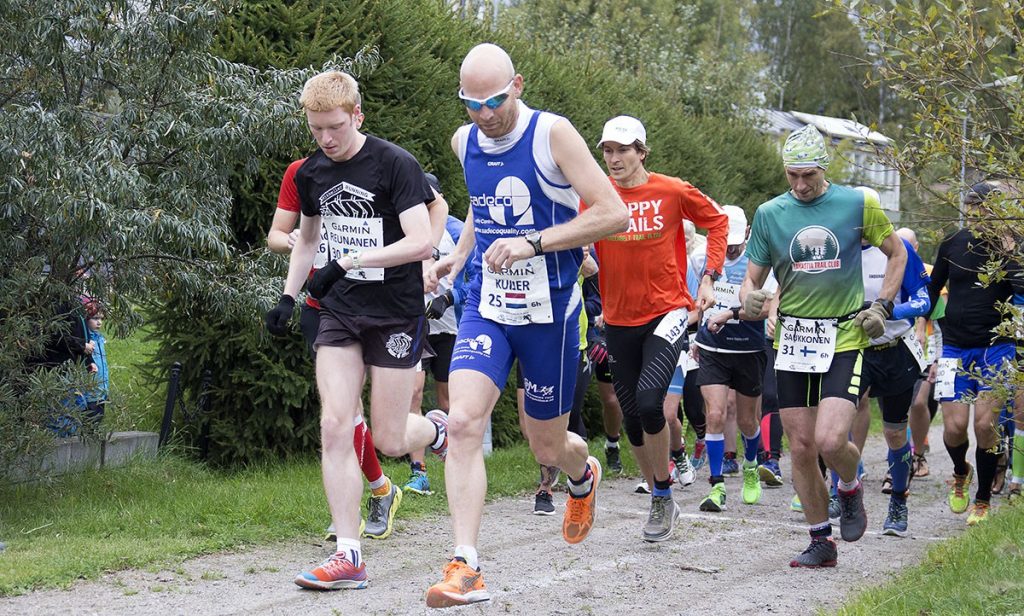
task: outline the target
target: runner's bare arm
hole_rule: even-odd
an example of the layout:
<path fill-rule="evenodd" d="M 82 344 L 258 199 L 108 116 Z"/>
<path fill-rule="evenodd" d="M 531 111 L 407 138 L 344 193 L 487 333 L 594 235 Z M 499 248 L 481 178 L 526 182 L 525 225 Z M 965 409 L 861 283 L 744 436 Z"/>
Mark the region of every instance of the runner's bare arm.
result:
<path fill-rule="evenodd" d="M 445 230 L 447 219 L 450 209 L 443 195 L 432 189 L 435 199 L 426 205 L 430 221 L 432 246 L 437 247 L 440 243 Z"/>
<path fill-rule="evenodd" d="M 766 281 L 771 268 L 767 266 L 761 266 L 752 261 L 748 260 L 748 265 L 747 270 L 739 291 L 740 302 L 743 303 L 744 299 L 748 293 L 761 289 Z"/>
<path fill-rule="evenodd" d="M 313 262 L 314 256 L 319 244 L 320 237 L 321 219 L 319 215 L 311 217 L 304 214 L 300 216 L 299 232 L 290 256 L 288 273 L 283 294 L 288 295 L 295 298 L 309 275 Z"/>
<path fill-rule="evenodd" d="M 553 159 L 571 185 L 588 205 L 587 209 L 571 221 L 544 229 L 541 233 L 541 246 L 546 253 L 582 246 L 627 229 L 629 222 L 629 215 L 625 205 L 594 159 L 582 137 L 567 120 L 559 120 L 551 127 L 550 142 Z M 534 247 L 523 237 L 499 239 L 492 243 L 484 256 L 486 263 L 493 269 L 509 268 L 513 263 L 535 256 Z"/>
<path fill-rule="evenodd" d="M 267 246 L 273 253 L 286 254 L 290 252 L 298 237 L 296 226 L 299 220 L 299 212 L 278 208 L 275 212 L 267 238 Z"/>
<path fill-rule="evenodd" d="M 424 260 L 432 255 L 430 218 L 425 204 L 420 204 L 405 210 L 399 214 L 399 220 L 404 236 L 401 240 L 382 247 L 359 252 L 359 266 L 365 268 L 385 268 Z M 355 267 L 350 253 L 338 259 L 340 266 L 347 271 Z"/>
<path fill-rule="evenodd" d="M 888 258 L 885 274 L 878 298 L 893 301 L 897 296 L 901 286 L 904 272 L 908 258 L 906 249 L 902 239 L 893 231 L 884 240 L 879 248 Z"/>

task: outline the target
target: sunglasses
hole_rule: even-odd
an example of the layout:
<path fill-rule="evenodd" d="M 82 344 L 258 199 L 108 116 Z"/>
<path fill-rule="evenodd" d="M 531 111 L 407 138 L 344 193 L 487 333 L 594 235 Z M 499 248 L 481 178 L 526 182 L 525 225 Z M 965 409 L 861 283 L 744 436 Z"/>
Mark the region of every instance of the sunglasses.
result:
<path fill-rule="evenodd" d="M 458 95 L 466 107 L 472 111 L 479 111 L 485 106 L 490 109 L 494 110 L 501 106 L 509 96 L 514 83 L 514 77 L 504 89 L 485 99 L 478 99 L 466 96 L 460 87 Z"/>

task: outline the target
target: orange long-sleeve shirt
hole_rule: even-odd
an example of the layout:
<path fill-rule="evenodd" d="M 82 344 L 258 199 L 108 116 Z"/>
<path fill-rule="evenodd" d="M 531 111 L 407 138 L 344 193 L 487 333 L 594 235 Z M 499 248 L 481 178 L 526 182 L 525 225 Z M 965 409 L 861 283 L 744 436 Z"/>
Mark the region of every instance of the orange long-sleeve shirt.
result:
<path fill-rule="evenodd" d="M 630 225 L 626 231 L 598 241 L 595 248 L 600 266 L 599 281 L 605 322 L 618 326 L 634 326 L 646 324 L 655 318 L 681 306 L 693 310 L 694 304 L 686 285 L 687 262 L 683 220 L 688 218 L 698 227 L 708 229 L 707 268 L 721 271 L 724 262 L 729 219 L 715 201 L 687 182 L 673 177 L 651 173 L 647 182 L 638 187 L 624 188 L 612 183 L 630 211 Z"/>

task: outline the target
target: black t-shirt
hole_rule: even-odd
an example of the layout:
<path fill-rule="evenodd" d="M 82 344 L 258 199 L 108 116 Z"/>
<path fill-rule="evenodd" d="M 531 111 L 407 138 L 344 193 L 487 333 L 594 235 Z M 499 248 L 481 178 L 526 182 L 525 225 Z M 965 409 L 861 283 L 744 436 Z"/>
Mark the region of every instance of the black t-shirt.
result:
<path fill-rule="evenodd" d="M 978 239 L 968 229 L 961 229 L 944 239 L 939 248 L 928 289 L 933 307 L 943 287 L 948 284 L 948 298 L 944 317 L 939 320 L 944 342 L 960 348 L 984 348 L 996 343 L 1013 342 L 1009 338 L 995 337 L 992 331 L 1003 319 L 996 304 L 1010 300 L 1014 292 L 1020 292 L 1024 288 L 1019 265 L 1012 261 L 1006 263 L 1007 276 L 1000 282 L 984 286 L 980 284 L 979 273 L 983 271 L 992 254 L 985 242 Z"/>
<path fill-rule="evenodd" d="M 321 217 L 321 240 L 314 266 L 318 267 L 353 250 L 363 251 L 393 244 L 404 237 L 398 215 L 410 208 L 433 200 L 433 193 L 417 160 L 405 150 L 387 141 L 367 135 L 364 145 L 351 159 L 341 162 L 332 161 L 319 149 L 296 170 L 295 179 L 303 215 Z M 388 317 L 422 315 L 424 310 L 421 262 L 414 262 L 387 268 L 367 268 L 351 272 L 333 286 L 325 298 L 320 298 L 321 306 L 337 314 Z"/>

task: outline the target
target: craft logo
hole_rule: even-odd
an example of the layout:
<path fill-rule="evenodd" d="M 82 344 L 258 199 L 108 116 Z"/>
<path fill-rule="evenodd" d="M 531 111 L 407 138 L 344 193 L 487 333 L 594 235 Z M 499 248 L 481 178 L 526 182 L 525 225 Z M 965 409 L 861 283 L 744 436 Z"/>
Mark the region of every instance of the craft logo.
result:
<path fill-rule="evenodd" d="M 793 238 L 790 247 L 790 254 L 793 271 L 813 274 L 828 270 L 832 270 L 841 268 L 840 249 L 838 240 L 833 232 L 823 226 L 808 226 L 797 232 Z"/>
<path fill-rule="evenodd" d="M 534 218 L 531 206 L 532 199 L 529 188 L 520 178 L 513 176 L 506 176 L 496 184 L 493 195 L 478 195 L 470 197 L 471 206 L 487 207 L 489 214 L 489 218 L 499 225 L 506 226 L 534 226 Z"/>
<path fill-rule="evenodd" d="M 400 333 L 396 334 L 392 334 L 386 344 L 387 351 L 394 357 L 400 359 L 405 357 L 410 353 L 412 337 L 405 333 Z"/>

